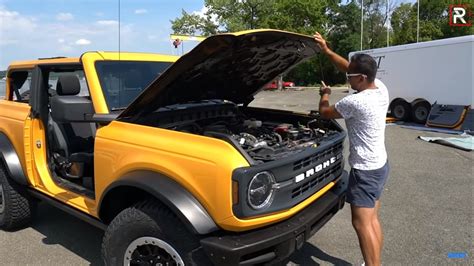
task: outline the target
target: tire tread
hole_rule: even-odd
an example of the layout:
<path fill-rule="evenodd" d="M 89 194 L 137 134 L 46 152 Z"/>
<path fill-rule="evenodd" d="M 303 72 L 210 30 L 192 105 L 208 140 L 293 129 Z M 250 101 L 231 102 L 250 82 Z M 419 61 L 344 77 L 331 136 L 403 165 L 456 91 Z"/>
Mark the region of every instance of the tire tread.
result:
<path fill-rule="evenodd" d="M 0 218 L 0 228 L 7 230 L 19 229 L 25 226 L 30 222 L 34 206 L 34 203 L 28 195 L 26 195 L 26 191 L 20 185 L 15 183 L 7 176 L 7 172 L 2 164 L 0 164 L 0 182 L 3 186 L 5 202 L 4 201 L 5 208 L 3 216 L 3 220 Z"/>
<path fill-rule="evenodd" d="M 188 231 L 177 216 L 168 208 L 156 200 L 152 199 L 139 202 L 130 207 L 125 209 L 116 216 L 109 225 L 104 235 L 102 243 L 102 259 L 106 265 L 111 265 L 115 263 L 109 261 L 112 251 L 113 238 L 122 230 L 128 226 L 132 220 L 135 224 L 157 223 L 160 231 L 166 235 L 167 232 L 173 232 L 173 238 L 179 239 L 180 250 L 186 250 L 186 254 L 182 254 L 185 261 L 192 261 L 192 253 L 200 246 L 197 237 Z M 196 265 L 193 262 L 185 264 L 188 265 Z"/>

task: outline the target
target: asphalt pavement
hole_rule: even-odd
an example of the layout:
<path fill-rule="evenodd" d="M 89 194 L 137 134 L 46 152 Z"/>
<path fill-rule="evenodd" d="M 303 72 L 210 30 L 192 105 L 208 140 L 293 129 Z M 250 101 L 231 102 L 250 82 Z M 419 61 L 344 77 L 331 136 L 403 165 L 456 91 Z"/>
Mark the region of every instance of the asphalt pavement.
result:
<path fill-rule="evenodd" d="M 454 136 L 442 134 L 406 129 L 395 124 L 386 127 L 386 143 L 391 169 L 390 176 L 381 199 L 382 203 L 380 215 L 385 237 L 382 259 L 383 265 L 473 265 L 473 220 L 474 206 L 473 202 L 474 153 L 417 140 L 417 136 Z M 0 265 L 103 265 L 100 256 L 100 249 L 103 232 L 84 222 L 45 204 L 40 204 L 37 215 L 30 227 L 14 232 L 0 231 Z M 350 210 L 348 204 L 338 214 L 304 245 L 301 250 L 293 254 L 288 265 L 349 265 L 362 262 L 357 238 L 350 221 Z M 315 89 L 291 90 L 281 91 L 264 91 L 257 95 L 253 105 L 271 108 L 304 111 L 316 109 L 319 98 Z M 348 94 L 345 88 L 335 88 L 331 99 L 332 103 Z M 453 254 L 466 254 L 464 258 L 448 258 Z M 348 144 L 346 140 L 345 151 L 346 159 Z"/>

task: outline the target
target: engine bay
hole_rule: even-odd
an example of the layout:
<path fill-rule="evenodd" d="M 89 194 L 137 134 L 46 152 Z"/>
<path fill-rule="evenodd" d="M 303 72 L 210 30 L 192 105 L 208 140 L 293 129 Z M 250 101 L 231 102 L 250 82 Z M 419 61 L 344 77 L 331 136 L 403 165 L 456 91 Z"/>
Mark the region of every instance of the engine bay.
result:
<path fill-rule="evenodd" d="M 327 120 L 323 120 L 316 117 L 300 116 L 284 111 L 275 111 L 270 115 L 263 109 L 246 112 L 231 102 L 214 100 L 199 103 L 174 106 L 169 106 L 156 111 L 152 121 L 156 121 L 155 126 L 172 130 L 222 139 L 229 142 L 241 151 L 245 152 L 257 163 L 272 161 L 300 152 L 309 147 L 317 147 L 325 140 L 339 134 L 338 129 Z"/>

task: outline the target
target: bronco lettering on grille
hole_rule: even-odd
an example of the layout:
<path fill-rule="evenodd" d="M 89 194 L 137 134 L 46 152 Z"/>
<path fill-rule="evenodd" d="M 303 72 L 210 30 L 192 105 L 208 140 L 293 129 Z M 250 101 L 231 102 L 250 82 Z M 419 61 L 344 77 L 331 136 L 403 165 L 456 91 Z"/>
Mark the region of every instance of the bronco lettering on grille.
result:
<path fill-rule="evenodd" d="M 338 154 L 337 156 L 332 157 L 325 161 L 319 164 L 314 167 L 309 169 L 305 172 L 297 175 L 295 177 L 295 183 L 297 183 L 305 179 L 306 178 L 318 173 L 319 172 L 335 163 L 338 159 L 342 158 L 342 154 Z"/>

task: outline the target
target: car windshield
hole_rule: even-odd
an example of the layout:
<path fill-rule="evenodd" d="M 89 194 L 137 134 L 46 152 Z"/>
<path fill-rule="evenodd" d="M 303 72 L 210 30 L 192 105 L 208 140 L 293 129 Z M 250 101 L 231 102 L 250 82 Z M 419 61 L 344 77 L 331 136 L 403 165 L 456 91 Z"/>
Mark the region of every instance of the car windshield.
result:
<path fill-rule="evenodd" d="M 168 62 L 129 61 L 128 61 L 100 61 L 96 63 L 96 68 L 100 82 L 109 110 L 123 110 L 155 79 L 165 71 L 172 63 Z"/>

